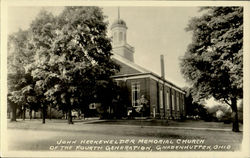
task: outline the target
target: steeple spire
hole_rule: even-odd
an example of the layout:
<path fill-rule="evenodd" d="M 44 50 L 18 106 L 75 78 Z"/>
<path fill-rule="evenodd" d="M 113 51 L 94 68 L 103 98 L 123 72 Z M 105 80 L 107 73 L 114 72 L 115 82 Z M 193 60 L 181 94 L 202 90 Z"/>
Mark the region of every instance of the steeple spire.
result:
<path fill-rule="evenodd" d="M 120 7 L 118 7 L 118 20 L 120 20 Z"/>

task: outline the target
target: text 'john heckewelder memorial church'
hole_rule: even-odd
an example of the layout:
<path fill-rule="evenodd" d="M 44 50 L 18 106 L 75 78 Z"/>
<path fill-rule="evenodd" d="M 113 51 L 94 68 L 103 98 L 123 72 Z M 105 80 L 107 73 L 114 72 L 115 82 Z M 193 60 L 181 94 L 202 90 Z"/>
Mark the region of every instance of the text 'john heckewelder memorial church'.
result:
<path fill-rule="evenodd" d="M 161 58 L 162 77 L 138 65 L 134 61 L 134 48 L 128 44 L 126 40 L 127 32 L 127 27 L 125 22 L 118 15 L 118 19 L 114 21 L 111 27 L 112 36 L 113 40 L 113 60 L 121 66 L 120 72 L 116 74 L 113 78 L 116 82 L 118 86 L 126 87 L 129 94 L 128 96 L 130 104 L 132 105 L 131 110 L 128 110 L 128 114 L 134 110 L 136 111 L 140 105 L 140 102 L 137 100 L 143 99 L 147 100 L 146 106 L 143 111 L 143 117 L 157 118 L 166 119 L 179 119 L 183 116 L 185 116 L 185 112 L 184 95 L 185 93 L 182 89 L 166 80 L 164 77 L 164 65 L 163 58 Z M 119 106 L 114 109 L 114 113 L 122 109 Z"/>

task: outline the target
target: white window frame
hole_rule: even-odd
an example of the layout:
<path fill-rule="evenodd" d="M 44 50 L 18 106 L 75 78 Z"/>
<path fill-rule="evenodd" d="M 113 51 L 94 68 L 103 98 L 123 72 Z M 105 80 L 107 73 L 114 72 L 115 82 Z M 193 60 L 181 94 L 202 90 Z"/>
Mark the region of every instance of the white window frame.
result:
<path fill-rule="evenodd" d="M 161 88 L 159 92 L 159 100 L 160 108 L 163 109 L 163 89 Z"/>
<path fill-rule="evenodd" d="M 177 111 L 181 111 L 180 110 L 179 104 L 180 106 L 179 101 L 179 96 L 177 94 L 176 98 L 177 104 Z"/>
<path fill-rule="evenodd" d="M 167 106 L 168 111 L 170 109 L 170 105 L 169 92 L 167 91 L 166 99 L 168 100 L 166 102 Z"/>

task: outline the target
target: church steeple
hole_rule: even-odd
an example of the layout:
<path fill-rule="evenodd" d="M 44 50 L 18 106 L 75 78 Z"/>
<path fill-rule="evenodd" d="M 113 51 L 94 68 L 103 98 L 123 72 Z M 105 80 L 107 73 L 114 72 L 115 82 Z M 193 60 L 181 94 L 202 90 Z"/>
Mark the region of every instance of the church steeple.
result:
<path fill-rule="evenodd" d="M 127 43 L 126 40 L 127 27 L 125 21 L 121 19 L 120 18 L 120 9 L 118 6 L 118 16 L 117 20 L 115 20 L 111 27 L 112 33 L 113 38 L 114 46 L 123 45 Z"/>
<path fill-rule="evenodd" d="M 118 7 L 118 16 L 117 20 L 115 20 L 111 26 L 112 35 L 113 39 L 113 49 L 114 53 L 118 54 L 131 61 L 134 61 L 133 52 L 134 54 L 134 48 L 130 46 L 127 42 L 127 27 L 125 21 L 120 18 L 120 7 Z"/>

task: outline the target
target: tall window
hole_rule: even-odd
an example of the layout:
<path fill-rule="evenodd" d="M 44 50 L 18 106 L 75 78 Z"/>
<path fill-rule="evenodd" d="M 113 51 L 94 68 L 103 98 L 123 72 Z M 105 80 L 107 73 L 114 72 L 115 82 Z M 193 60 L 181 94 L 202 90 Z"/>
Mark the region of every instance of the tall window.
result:
<path fill-rule="evenodd" d="M 167 109 L 171 109 L 170 108 L 169 96 L 169 92 L 167 90 L 166 101 L 167 105 Z"/>
<path fill-rule="evenodd" d="M 182 101 L 182 109 L 184 112 L 184 101 L 183 97 L 184 99 L 183 95 L 181 99 Z"/>
<path fill-rule="evenodd" d="M 174 94 L 172 94 L 172 110 L 175 110 L 175 103 Z"/>
<path fill-rule="evenodd" d="M 132 106 L 138 106 L 137 100 L 139 99 L 140 89 L 140 84 L 138 82 L 134 82 L 133 84 L 132 82 Z"/>
<path fill-rule="evenodd" d="M 179 96 L 176 97 L 177 105 L 177 111 L 179 111 L 180 110 L 179 105 L 180 107 L 179 100 Z"/>
<path fill-rule="evenodd" d="M 160 88 L 159 99 L 160 108 L 163 108 L 163 90 L 161 89 Z"/>

